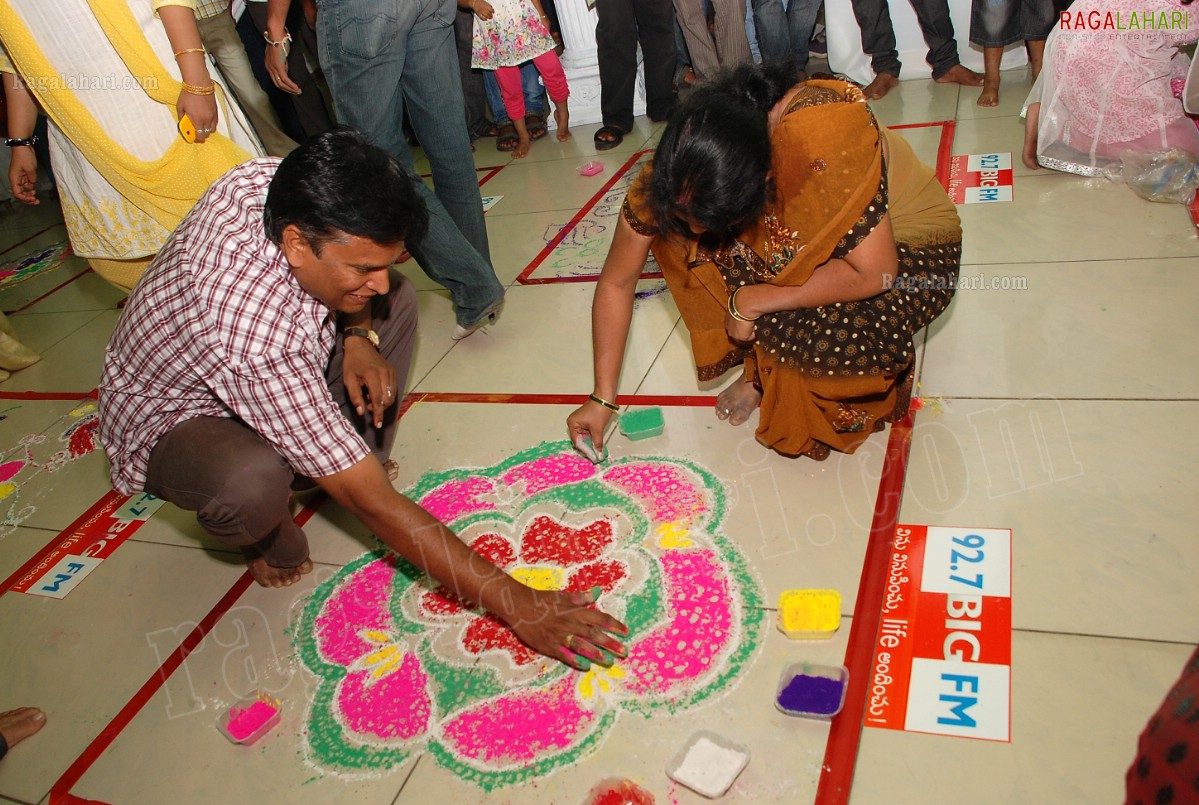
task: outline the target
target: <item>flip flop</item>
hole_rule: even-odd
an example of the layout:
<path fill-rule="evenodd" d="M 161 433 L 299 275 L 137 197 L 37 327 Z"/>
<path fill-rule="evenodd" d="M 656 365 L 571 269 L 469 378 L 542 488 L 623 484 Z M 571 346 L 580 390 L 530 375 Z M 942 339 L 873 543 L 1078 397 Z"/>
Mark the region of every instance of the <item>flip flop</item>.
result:
<path fill-rule="evenodd" d="M 496 144 L 497 151 L 504 152 L 510 152 L 515 150 L 519 144 L 519 138 L 513 124 L 509 122 L 502 125 L 498 128 Z"/>
<path fill-rule="evenodd" d="M 594 145 L 597 151 L 606 151 L 618 146 L 623 142 L 624 132 L 617 128 L 612 126 L 603 126 L 595 132 L 593 139 Z"/>
<path fill-rule="evenodd" d="M 530 113 L 525 115 L 525 123 L 531 139 L 536 140 L 544 137 L 549 133 L 544 116 Z"/>

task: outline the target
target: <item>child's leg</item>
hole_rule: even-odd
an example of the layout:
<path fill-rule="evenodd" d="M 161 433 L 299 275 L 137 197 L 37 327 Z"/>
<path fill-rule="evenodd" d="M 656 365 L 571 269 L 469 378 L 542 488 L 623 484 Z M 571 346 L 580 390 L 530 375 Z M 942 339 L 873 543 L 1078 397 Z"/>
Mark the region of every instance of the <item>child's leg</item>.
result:
<path fill-rule="evenodd" d="M 1030 81 L 1035 82 L 1039 75 L 1042 65 L 1046 40 L 1041 39 L 1037 40 L 1027 40 L 1027 46 L 1031 73 L 1030 74 Z"/>
<path fill-rule="evenodd" d="M 1003 47 L 984 47 L 984 67 L 983 88 L 977 101 L 978 106 L 989 107 L 994 107 L 998 105 L 999 97 L 998 93 L 1000 81 L 1000 67 L 1003 51 Z"/>
<path fill-rule="evenodd" d="M 1026 111 L 1025 135 L 1022 156 L 1023 163 L 1030 169 L 1039 169 L 1039 164 L 1037 160 L 1037 149 L 1040 101 L 1029 105 Z"/>
<path fill-rule="evenodd" d="M 500 88 L 505 109 L 512 124 L 517 131 L 519 142 L 513 153 L 513 158 L 521 158 L 527 155 L 531 144 L 531 140 L 525 120 L 525 108 L 521 78 L 519 67 L 515 66 L 496 68 L 495 76 Z"/>
<path fill-rule="evenodd" d="M 549 95 L 555 106 L 554 113 L 557 129 L 556 137 L 560 141 L 567 141 L 572 137 L 569 127 L 569 111 L 568 107 L 569 87 L 558 56 L 555 51 L 549 51 L 533 59 L 533 63 L 541 74 Z"/>

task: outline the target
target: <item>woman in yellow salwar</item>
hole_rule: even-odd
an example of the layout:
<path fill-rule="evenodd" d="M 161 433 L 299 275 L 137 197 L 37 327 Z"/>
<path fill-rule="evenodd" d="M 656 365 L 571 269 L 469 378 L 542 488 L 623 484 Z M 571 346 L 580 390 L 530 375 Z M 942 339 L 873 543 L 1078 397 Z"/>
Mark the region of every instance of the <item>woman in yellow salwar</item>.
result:
<path fill-rule="evenodd" d="M 653 160 L 629 190 L 593 301 L 594 392 L 567 420 L 575 444 L 586 434 L 600 450 L 604 428 L 618 404 L 616 393 L 637 282 L 649 251 L 653 252 L 688 328 L 699 380 L 713 380 L 739 365 L 744 374 L 718 396 L 716 415 L 737 426 L 761 407 L 757 440 L 782 454 L 825 459 L 832 449 L 850 454 L 873 432 L 906 414 L 911 393 L 914 334 L 944 310 L 955 291 L 962 235 L 956 211 L 931 169 L 920 163 L 905 140 L 877 125 L 857 86 L 833 79 L 796 82 L 797 72 L 788 64 L 745 65 L 693 93 L 667 125 Z"/>
<path fill-rule="evenodd" d="M 36 161 L 28 144 L 38 105 L 50 119 L 50 147 L 66 225 L 75 254 L 87 258 L 95 271 L 123 290 L 130 290 L 172 230 L 214 180 L 232 167 L 263 152 L 236 104 L 226 102 L 223 90 L 212 80 L 189 0 L 0 0 L 0 42 L 7 59 L 0 59 L 9 111 L 10 178 L 17 199 L 35 204 Z M 195 126 L 195 143 L 182 138 L 177 122 L 186 113 Z"/>

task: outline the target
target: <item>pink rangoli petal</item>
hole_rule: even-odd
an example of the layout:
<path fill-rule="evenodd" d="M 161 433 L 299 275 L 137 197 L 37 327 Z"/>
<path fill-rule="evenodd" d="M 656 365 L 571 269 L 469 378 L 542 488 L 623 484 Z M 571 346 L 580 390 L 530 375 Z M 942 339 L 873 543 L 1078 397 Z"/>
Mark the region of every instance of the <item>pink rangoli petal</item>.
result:
<path fill-rule="evenodd" d="M 478 511 L 496 509 L 493 502 L 478 499 L 494 492 L 494 484 L 490 479 L 473 476 L 462 479 L 449 481 L 426 495 L 419 501 L 420 505 L 436 518 L 444 522 L 451 522 L 463 516 Z"/>
<path fill-rule="evenodd" d="M 703 490 L 696 487 L 684 472 L 675 465 L 643 462 L 635 462 L 616 466 L 604 474 L 603 479 L 640 501 L 655 522 L 689 521 L 704 513 L 708 508 Z"/>
<path fill-rule="evenodd" d="M 354 733 L 388 739 L 410 739 L 422 736 L 428 731 L 432 706 L 427 691 L 428 679 L 416 655 L 406 653 L 399 668 L 392 673 L 371 683 L 369 671 L 347 676 L 338 692 L 338 705 L 346 727 Z"/>
<path fill-rule="evenodd" d="M 575 680 L 573 676 L 560 680 L 548 688 L 517 690 L 485 702 L 454 717 L 445 724 L 444 733 L 446 739 L 456 753 L 470 760 L 499 765 L 518 765 L 570 748 L 590 731 L 595 715 L 579 707 L 574 691 Z"/>
<path fill-rule="evenodd" d="M 388 607 L 395 570 L 388 561 L 378 560 L 365 565 L 342 583 L 330 596 L 315 621 L 315 635 L 317 647 L 324 659 L 346 667 L 365 654 L 379 647 L 375 644 L 366 642 L 360 635 L 363 630 L 386 630 L 393 626 Z"/>
<path fill-rule="evenodd" d="M 718 560 L 711 551 L 669 551 L 661 557 L 666 597 L 674 616 L 669 623 L 651 632 L 630 648 L 630 655 L 623 665 L 630 673 L 624 689 L 632 695 L 666 693 L 678 685 L 685 684 L 717 667 L 732 637 L 733 611 L 732 596 L 728 581 Z"/>
<path fill-rule="evenodd" d="M 577 482 L 594 477 L 596 470 L 596 466 L 581 456 L 570 453 L 559 453 L 516 466 L 503 476 L 503 481 L 510 486 L 522 481 L 526 484 L 524 493 L 529 496 L 553 487 Z"/>

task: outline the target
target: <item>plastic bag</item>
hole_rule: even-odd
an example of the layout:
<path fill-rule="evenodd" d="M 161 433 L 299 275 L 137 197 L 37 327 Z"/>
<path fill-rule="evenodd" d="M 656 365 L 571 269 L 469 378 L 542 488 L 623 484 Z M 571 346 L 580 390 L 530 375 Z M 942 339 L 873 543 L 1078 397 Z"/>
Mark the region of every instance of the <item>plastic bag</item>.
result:
<path fill-rule="evenodd" d="M 1121 163 L 1104 169 L 1105 175 L 1113 181 L 1125 183 L 1141 197 L 1151 201 L 1190 204 L 1199 188 L 1199 157 L 1180 149 L 1171 149 L 1167 151 L 1147 152 L 1127 150 L 1121 153 Z"/>

